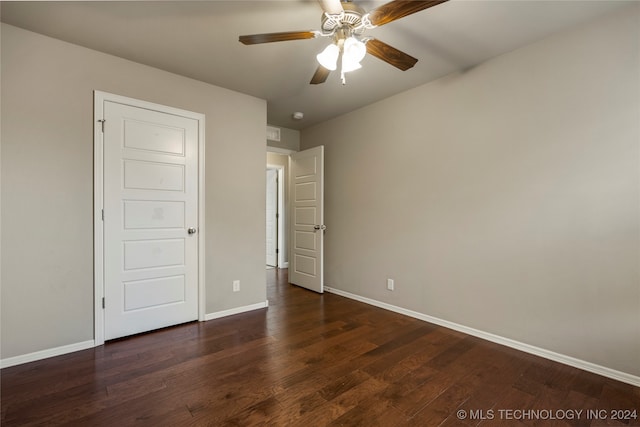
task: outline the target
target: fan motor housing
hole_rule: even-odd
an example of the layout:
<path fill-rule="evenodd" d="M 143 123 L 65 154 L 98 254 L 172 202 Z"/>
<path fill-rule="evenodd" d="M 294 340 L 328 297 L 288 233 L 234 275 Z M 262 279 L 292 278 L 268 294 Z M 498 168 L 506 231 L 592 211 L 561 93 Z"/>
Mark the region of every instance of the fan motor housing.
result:
<path fill-rule="evenodd" d="M 356 33 L 364 32 L 364 28 L 362 25 L 362 16 L 366 13 L 363 9 L 352 3 L 342 3 L 344 12 L 338 21 L 331 16 L 323 14 L 321 28 L 324 33 L 331 33 L 340 28 L 348 27 L 352 30 L 359 27 L 362 29 Z"/>

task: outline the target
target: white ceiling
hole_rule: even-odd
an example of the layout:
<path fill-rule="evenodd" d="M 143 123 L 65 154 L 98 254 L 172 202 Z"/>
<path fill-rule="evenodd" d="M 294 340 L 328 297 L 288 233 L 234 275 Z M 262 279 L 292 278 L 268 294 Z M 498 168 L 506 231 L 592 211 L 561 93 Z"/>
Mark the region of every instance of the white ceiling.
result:
<path fill-rule="evenodd" d="M 369 55 L 362 62 L 363 68 L 347 75 L 347 85 L 341 85 L 338 72 L 333 72 L 323 85 L 309 85 L 310 80 L 317 66 L 315 57 L 329 41 L 323 38 L 246 46 L 238 42 L 238 35 L 286 31 L 318 29 L 322 12 L 318 2 L 309 0 L 237 1 L 195 1 L 19 2 L 1 2 L 1 18 L 3 22 L 100 51 L 264 99 L 268 101 L 268 123 L 278 126 L 301 129 L 452 73 L 461 73 L 489 59 L 540 39 L 565 28 L 576 25 L 628 3 L 623 1 L 562 0 L 558 1 L 524 0 L 453 0 L 372 30 L 366 33 L 419 59 L 415 67 L 403 72 Z M 355 1 L 367 11 L 387 2 Z M 304 111 L 304 120 L 294 121 L 291 116 L 294 111 Z"/>

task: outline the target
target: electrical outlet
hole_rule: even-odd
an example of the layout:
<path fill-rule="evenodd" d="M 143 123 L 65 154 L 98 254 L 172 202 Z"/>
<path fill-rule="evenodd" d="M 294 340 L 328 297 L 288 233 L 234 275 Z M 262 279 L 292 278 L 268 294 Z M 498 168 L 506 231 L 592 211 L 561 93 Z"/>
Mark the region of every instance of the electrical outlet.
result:
<path fill-rule="evenodd" d="M 240 290 L 240 280 L 234 280 L 233 283 L 233 292 L 239 292 Z"/>
<path fill-rule="evenodd" d="M 392 279 L 387 279 L 387 289 L 391 291 L 395 290 L 394 289 L 394 280 Z"/>

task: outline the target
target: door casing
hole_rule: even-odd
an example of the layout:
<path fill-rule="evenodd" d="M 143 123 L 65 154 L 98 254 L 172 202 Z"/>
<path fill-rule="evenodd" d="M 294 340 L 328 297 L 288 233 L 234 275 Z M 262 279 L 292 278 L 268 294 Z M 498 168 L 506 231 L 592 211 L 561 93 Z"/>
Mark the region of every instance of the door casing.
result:
<path fill-rule="evenodd" d="M 284 261 L 285 257 L 285 251 L 283 251 L 283 246 L 285 242 L 287 242 L 286 247 L 288 251 L 289 245 L 287 239 L 288 230 L 284 227 L 288 217 L 288 214 L 285 209 L 285 204 L 284 200 L 285 194 L 285 186 L 284 166 L 272 164 L 267 164 L 267 169 L 273 169 L 277 170 L 278 176 L 277 207 L 278 212 L 277 227 L 277 239 L 278 241 L 277 246 L 279 251 L 277 255 L 277 268 L 287 268 L 289 264 Z"/>
<path fill-rule="evenodd" d="M 279 214 L 278 205 L 279 196 L 278 191 L 279 187 L 278 178 L 278 171 L 267 167 L 266 171 L 267 179 L 267 185 L 266 196 L 267 204 L 266 215 L 267 219 L 266 258 L 266 263 L 267 267 L 279 267 L 278 250 L 280 246 L 279 235 L 278 218 Z M 271 179 L 275 179 L 275 182 L 270 183 L 270 173 L 273 174 Z M 273 242 L 269 245 L 270 237 L 273 237 Z M 271 250 L 273 250 L 273 259 L 271 259 Z M 269 209 L 273 207 L 273 212 Z M 269 228 L 272 223 L 273 228 Z"/>
<path fill-rule="evenodd" d="M 94 91 L 94 346 L 104 345 L 104 312 L 103 308 L 104 288 L 104 229 L 103 225 L 104 173 L 103 160 L 104 162 L 102 123 L 104 108 L 104 103 L 108 101 L 151 110 L 192 118 L 198 122 L 198 231 L 199 235 L 198 248 L 198 320 L 205 321 L 205 271 L 204 267 L 205 253 L 205 205 L 204 201 L 205 187 L 204 165 L 205 153 L 205 118 L 203 114 L 175 108 L 100 91 Z"/>

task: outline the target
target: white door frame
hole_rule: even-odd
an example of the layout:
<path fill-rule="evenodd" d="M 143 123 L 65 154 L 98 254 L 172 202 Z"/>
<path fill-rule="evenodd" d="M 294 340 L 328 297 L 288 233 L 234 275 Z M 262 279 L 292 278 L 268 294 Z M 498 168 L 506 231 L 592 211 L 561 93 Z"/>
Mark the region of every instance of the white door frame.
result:
<path fill-rule="evenodd" d="M 277 268 L 285 268 L 284 255 L 284 251 L 282 251 L 282 242 L 284 242 L 285 236 L 284 237 L 285 230 L 284 225 L 285 219 L 284 194 L 284 166 L 271 164 L 267 164 L 266 169 L 273 169 L 277 170 L 278 187 L 277 192 L 277 210 L 278 214 L 277 225 L 277 247 L 278 251 L 277 258 Z"/>
<path fill-rule="evenodd" d="M 104 103 L 108 101 L 170 114 L 182 116 L 197 120 L 198 124 L 198 320 L 203 321 L 205 320 L 205 239 L 205 197 L 204 156 L 205 140 L 205 118 L 204 114 L 184 110 L 104 92 L 95 90 L 94 95 L 94 346 L 104 345 L 104 311 L 103 307 L 104 289 L 104 231 L 102 215 L 104 195 L 104 171 L 103 160 L 104 154 L 102 126 Z"/>

